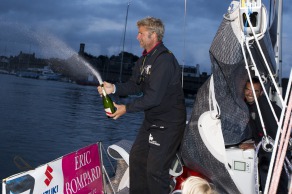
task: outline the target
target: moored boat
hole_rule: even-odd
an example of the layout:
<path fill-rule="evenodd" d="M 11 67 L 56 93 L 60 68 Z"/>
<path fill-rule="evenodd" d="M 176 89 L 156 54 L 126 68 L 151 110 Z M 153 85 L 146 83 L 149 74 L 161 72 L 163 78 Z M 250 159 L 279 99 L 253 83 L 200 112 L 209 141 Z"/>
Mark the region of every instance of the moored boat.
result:
<path fill-rule="evenodd" d="M 267 24 L 267 13 L 260 1 L 233 1 L 230 5 L 227 13 L 226 13 L 210 48 L 210 56 L 212 63 L 213 74 L 203 85 L 198 92 L 191 116 L 188 122 L 181 148 L 170 169 L 169 178 L 171 183 L 172 193 L 181 193 L 180 186 L 184 180 L 190 176 L 200 176 L 212 183 L 219 193 L 240 193 L 247 194 L 260 192 L 257 177 L 256 150 L 242 150 L 237 145 L 249 138 L 247 131 L 247 125 L 249 117 L 248 110 L 242 98 L 244 83 L 252 76 L 257 76 L 266 81 L 264 85 L 269 91 L 273 82 L 278 78 L 277 70 L 276 53 L 272 50 L 277 41 L 273 40 L 270 34 L 271 29 Z M 3 188 L 12 191 L 13 184 L 23 182 L 22 192 L 29 189 L 31 192 L 52 193 L 62 192 L 67 193 L 119 193 L 129 193 L 129 152 L 132 142 L 122 140 L 108 147 L 107 154 L 117 161 L 115 174 L 111 177 L 104 168 L 103 163 L 102 151 L 93 145 L 77 151 L 62 158 L 44 165 L 37 169 L 38 173 L 32 171 L 10 177 L 4 180 Z M 291 77 L 288 85 L 287 96 L 291 95 Z M 280 99 L 283 108 L 292 103 Z M 288 120 L 292 109 L 286 111 Z M 249 10 L 255 10 L 250 16 Z M 100 176 L 104 180 L 101 186 Z M 259 50 L 263 50 L 263 54 L 259 54 Z M 250 24 L 249 18 L 255 23 Z M 272 88 L 279 88 L 277 84 Z M 98 150 L 100 154 L 93 154 Z M 65 168 L 67 173 L 62 173 Z M 253 30 L 252 25 L 256 25 Z"/>

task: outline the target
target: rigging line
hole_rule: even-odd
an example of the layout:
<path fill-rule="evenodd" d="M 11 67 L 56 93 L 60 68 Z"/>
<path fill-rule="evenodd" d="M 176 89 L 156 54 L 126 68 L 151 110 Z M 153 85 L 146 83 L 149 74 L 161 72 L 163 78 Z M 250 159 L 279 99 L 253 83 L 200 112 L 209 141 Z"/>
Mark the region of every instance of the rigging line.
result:
<path fill-rule="evenodd" d="M 291 115 L 291 107 L 290 110 L 288 106 L 291 106 L 292 104 L 292 99 L 291 99 L 290 99 L 288 103 L 287 110 L 286 108 L 285 119 L 284 123 L 285 124 L 281 123 L 282 128 L 281 133 L 282 131 L 281 138 L 279 148 L 280 149 L 283 149 L 283 143 L 284 139 L 283 141 L 285 134 L 287 135 L 286 136 L 290 137 L 291 132 L 289 130 L 289 133 L 286 133 L 287 128 L 288 118 L 289 120 L 289 115 Z M 278 159 L 279 155 L 278 157 L 277 155 L 276 166 L 278 166 Z M 283 115 L 285 111 L 285 107 L 283 110 Z M 287 140 L 287 144 L 289 140 L 289 139 L 288 137 Z M 280 150 L 280 153 L 284 154 L 281 152 L 283 150 Z M 290 95 L 292 94 L 291 92 Z M 286 147 L 285 145 L 284 147 Z M 291 98 L 291 95 L 290 97 Z M 286 142 L 285 143 L 286 145 Z"/>
<path fill-rule="evenodd" d="M 110 159 L 108 154 L 107 153 L 107 152 L 104 147 L 102 143 L 101 145 L 100 143 L 102 150 L 107 157 L 107 159 L 112 169 L 111 169 L 115 174 L 115 169 Z M 102 153 L 101 152 L 101 154 L 102 154 Z"/>
<path fill-rule="evenodd" d="M 266 129 L 264 124 L 260 108 L 259 107 L 258 100 L 255 94 L 256 94 L 255 91 L 253 84 L 251 75 L 247 60 L 246 55 L 244 48 L 244 43 L 242 39 L 241 44 L 242 52 L 244 57 L 245 65 L 246 69 L 248 73 L 249 81 L 250 79 L 251 84 L 250 84 L 251 86 L 255 101 L 257 109 L 259 114 L 260 120 L 263 130 L 265 137 L 267 137 Z M 256 68 L 255 63 L 251 53 L 250 52 L 249 48 L 247 44 L 245 44 L 252 61 L 253 64 L 256 70 Z M 269 144 L 269 140 L 270 139 L 266 138 L 268 142 Z M 261 83 L 262 86 L 262 82 L 261 79 L 259 79 Z M 264 90 L 264 87 L 263 88 Z"/>
<path fill-rule="evenodd" d="M 284 105 L 284 101 L 282 97 L 276 82 L 274 77 L 268 64 L 262 49 L 257 37 L 255 34 L 252 24 L 248 15 L 247 20 L 248 22 L 253 35 L 254 39 L 256 42 L 262 56 L 268 71 L 277 92 L 279 98 L 282 104 L 282 108 Z"/>
<path fill-rule="evenodd" d="M 262 144 L 262 141 L 260 141 L 256 147 L 255 145 L 254 160 L 254 166 L 255 172 L 254 176 L 255 184 L 255 190 L 256 194 L 257 194 L 261 193 L 259 191 L 260 184 L 259 186 L 259 179 L 258 164 L 258 153 L 260 148 Z"/>
<path fill-rule="evenodd" d="M 275 194 L 276 193 L 277 185 L 278 187 L 280 177 L 282 170 L 283 165 L 287 150 L 288 143 L 291 131 L 292 125 L 292 117 L 291 113 L 292 105 L 292 96 L 291 94 L 290 99 L 288 105 L 288 110 L 287 108 L 286 116 L 283 129 L 283 133 L 286 133 L 286 137 L 285 136 L 281 136 L 281 145 L 284 142 L 284 146 L 283 146 L 282 150 L 278 150 L 278 154 L 277 156 L 275 168 L 273 172 L 273 176 L 271 185 L 269 193 L 271 194 Z M 288 128 L 288 132 L 287 134 L 286 132 Z M 285 137 L 285 141 L 284 141 L 284 137 Z"/>
<path fill-rule="evenodd" d="M 106 183 L 106 179 L 108 183 L 110 188 L 113 192 L 113 194 L 115 194 L 115 190 L 113 186 L 112 181 L 109 176 L 107 171 L 104 165 L 103 164 L 104 164 L 102 155 L 105 154 L 107 157 L 108 161 L 112 168 L 112 172 L 113 171 L 115 175 L 116 173 L 116 172 L 111 161 L 110 160 L 109 156 L 104 147 L 102 143 L 100 141 L 100 154 L 102 163 L 102 170 L 103 176 L 106 176 L 103 179 L 104 183 L 105 181 L 104 185 Z M 104 187 L 104 191 L 105 189 L 107 187 Z M 105 190 L 104 192 L 106 193 Z"/>
<path fill-rule="evenodd" d="M 274 149 L 272 153 L 270 166 L 269 169 L 266 181 L 266 188 L 268 188 L 269 187 L 272 171 L 274 165 L 276 153 L 276 149 Z M 292 72 L 291 70 L 290 75 L 289 81 L 287 87 L 287 92 L 285 98 L 285 104 L 287 104 L 288 100 L 289 93 L 288 90 L 289 92 L 291 88 L 292 76 Z M 280 136 L 280 126 L 279 124 L 275 140 L 276 145 L 278 144 Z M 280 119 L 281 127 L 284 119 L 284 112 L 286 107 L 283 107 Z"/>
<path fill-rule="evenodd" d="M 273 81 L 273 76 L 270 70 L 265 57 L 262 51 L 262 49 L 258 41 L 258 37 L 262 36 L 262 33 L 256 35 L 253 29 L 253 27 L 250 21 L 249 15 L 253 12 L 250 12 L 249 10 L 248 15 L 246 22 L 247 21 L 250 27 L 253 34 L 253 37 L 248 38 L 248 40 L 246 40 L 246 43 L 247 49 L 252 60 L 255 73 L 256 73 L 256 75 L 260 76 L 259 72 L 253 58 L 250 50 L 248 46 L 249 44 L 247 43 L 251 40 L 256 40 L 256 42 L 262 57 L 268 70 L 269 70 L 269 74 Z M 277 115 L 276 115 L 270 100 L 268 98 L 269 94 L 268 96 L 267 92 L 264 87 L 262 87 L 266 97 L 268 100 L 269 105 L 272 111 L 274 117 L 278 124 L 278 120 Z M 276 84 L 274 83 L 273 83 L 276 89 L 278 89 Z M 262 86 L 263 86 L 262 80 L 260 79 L 259 79 Z M 282 104 L 282 108 L 284 106 L 283 102 Z M 246 39 L 246 36 L 245 37 Z"/>
<path fill-rule="evenodd" d="M 258 100 L 255 95 L 255 100 L 256 104 L 260 119 L 264 134 L 265 134 L 265 137 L 268 137 L 266 132 L 265 123 L 263 122 L 262 113 L 259 107 Z M 264 87 L 263 87 L 262 87 L 268 102 L 274 117 L 277 123 L 278 127 L 278 130 L 281 126 L 275 113 L 273 106 L 271 104 L 270 100 L 268 98 L 267 93 Z M 250 50 L 248 46 L 247 48 L 248 52 L 251 58 L 253 64 L 254 70 L 257 73 L 255 74 L 259 74 L 258 70 L 256 66 Z M 250 71 L 248 67 L 249 79 L 250 79 L 253 92 L 254 96 L 255 94 L 255 93 L 252 81 L 250 74 Z M 263 83 L 261 79 L 259 79 L 260 82 L 262 86 L 263 86 Z M 272 144 L 273 143 L 269 142 L 269 138 L 266 138 L 267 142 Z M 274 143 L 274 145 L 277 145 L 277 143 Z M 275 146 L 274 147 L 275 149 Z"/>
<path fill-rule="evenodd" d="M 265 137 L 267 137 L 266 129 L 263 120 L 260 108 L 259 107 L 258 100 L 256 96 L 255 95 L 255 90 L 252 81 L 250 70 L 248 64 L 244 47 L 244 42 L 243 40 L 245 40 L 245 45 L 251 59 L 254 69 L 259 76 L 259 74 L 258 70 L 255 64 L 255 62 L 249 47 L 248 44 L 249 40 L 246 39 L 246 36 L 244 32 L 242 32 L 242 37 L 243 37 L 242 41 L 240 42 L 243 55 L 245 63 L 245 66 L 248 73 L 249 80 L 250 80 L 253 93 L 257 109 L 259 114 L 260 120 L 263 130 Z M 260 78 L 259 80 L 260 82 L 262 86 L 263 86 L 262 80 Z M 265 89 L 266 88 L 262 87 L 265 93 L 266 96 L 266 94 Z M 270 143 L 268 138 L 266 138 L 267 142 Z M 249 25 L 251 26 L 250 22 Z M 249 18 L 249 16 L 246 17 Z M 254 35 L 255 37 L 255 34 Z"/>
<path fill-rule="evenodd" d="M 113 194 L 116 194 L 116 192 L 114 188 L 113 184 L 105 168 L 105 166 L 102 166 L 102 169 L 106 176 L 106 178 L 112 191 L 113 191 Z"/>
<path fill-rule="evenodd" d="M 121 59 L 120 72 L 119 81 L 121 84 L 122 80 L 122 76 L 123 64 L 124 53 L 125 39 L 126 35 L 126 31 L 128 16 L 129 9 L 130 3 L 131 1 L 129 0 L 128 2 L 126 16 L 124 29 L 123 42 L 122 51 L 121 56 L 122 54 Z"/>
<path fill-rule="evenodd" d="M 274 165 L 276 153 L 276 150 L 273 150 L 271 158 L 271 161 L 266 181 L 266 185 L 265 189 L 269 188 L 270 181 L 272 172 L 274 166 L 278 165 L 278 163 L 277 163 Z M 285 96 L 285 104 L 289 103 L 288 102 L 289 92 L 291 90 L 292 74 L 292 70 L 290 73 L 289 81 L 287 87 L 287 92 Z M 281 125 L 281 127 L 284 119 L 284 115 L 285 109 L 287 107 L 283 107 L 280 120 Z M 280 127 L 279 125 L 278 130 L 276 136 L 276 140 L 274 141 L 278 144 L 279 139 L 280 135 Z M 291 134 L 289 133 L 285 134 L 287 135 L 287 136 Z M 284 122 L 284 125 L 286 125 L 286 122 Z M 286 128 L 286 126 L 283 126 L 283 128 Z M 286 120 L 287 118 L 289 116 L 286 116 Z M 291 115 L 291 111 L 290 109 L 290 113 Z M 292 95 L 291 93 L 290 95 Z"/>
<path fill-rule="evenodd" d="M 258 109 L 261 122 L 264 134 L 266 135 L 264 136 L 267 136 L 264 124 L 262 120 L 261 112 L 258 105 L 258 101 L 256 97 L 255 96 L 255 101 L 257 106 L 257 110 Z M 252 81 L 250 74 L 250 71 L 247 64 L 245 53 L 243 52 L 244 54 L 244 58 L 246 62 L 246 67 L 248 72 L 249 78 L 250 79 L 253 92 L 254 96 L 255 94 L 255 93 Z M 266 182 L 266 187 L 265 192 L 266 194 L 268 182 L 268 178 Z M 278 123 L 278 129 L 277 134 L 278 136 L 280 126 Z M 273 153 L 277 148 L 277 146 L 274 146 Z M 252 56 L 251 57 L 251 58 L 254 65 L 254 62 Z M 251 55 L 249 48 L 248 50 L 250 55 Z M 268 140 L 270 139 L 266 138 L 267 141 L 270 141 Z M 243 48 L 243 43 L 242 45 L 242 50 Z M 277 142 L 274 144 L 277 145 Z M 282 113 L 281 117 L 283 115 Z M 262 85 L 262 82 L 261 83 Z M 271 166 L 270 167 L 271 169 Z"/>
<path fill-rule="evenodd" d="M 275 82 L 273 75 L 268 65 L 260 44 L 259 43 L 258 38 L 255 33 L 249 17 L 247 17 L 247 20 L 253 34 L 253 37 L 249 38 L 250 39 L 245 42 L 247 42 L 246 45 L 248 45 L 248 41 L 252 40 L 256 40 L 257 45 L 262 57 L 269 72 L 269 74 L 277 91 L 277 94 L 280 95 L 280 99 L 282 104 L 282 108 L 285 105 L 282 97 L 280 94 L 279 89 L 276 83 Z M 271 109 L 274 117 L 278 124 L 278 118 L 275 112 L 270 100 L 268 98 L 269 94 L 268 96 L 267 92 L 264 87 L 262 87 L 267 99 L 268 99 L 268 102 Z M 256 74 L 260 76 L 259 72 L 256 65 L 254 61 L 251 53 L 249 47 L 247 47 L 248 50 L 253 63 L 254 69 L 256 73 Z M 259 79 L 262 86 L 263 86 L 262 80 L 260 79 Z M 260 33 L 259 35 L 260 37 L 262 33 Z M 250 11 L 249 14 L 251 13 Z"/>
<path fill-rule="evenodd" d="M 183 44 L 183 57 L 182 72 L 182 79 L 181 77 L 182 81 L 182 87 L 183 89 L 184 75 L 185 57 L 185 32 L 186 22 L 186 18 L 187 8 L 186 10 L 187 6 L 187 0 L 185 0 L 184 3 L 184 17 L 183 32 L 183 38 L 184 36 L 183 42 L 184 46 Z"/>
<path fill-rule="evenodd" d="M 275 120 L 279 126 L 279 120 L 276 114 L 272 105 L 271 101 L 270 101 L 268 96 L 269 96 L 264 86 L 262 79 L 260 78 L 259 80 L 263 90 L 266 98 L 267 98 L 267 101 L 271 110 Z M 248 46 L 247 47 L 248 43 L 248 40 L 246 40 L 247 44 L 246 42 L 247 49 L 251 58 L 253 65 L 253 70 L 256 72 L 254 73 L 260 77 L 260 74 L 254 60 L 251 52 Z M 260 112 L 259 114 L 261 114 Z"/>

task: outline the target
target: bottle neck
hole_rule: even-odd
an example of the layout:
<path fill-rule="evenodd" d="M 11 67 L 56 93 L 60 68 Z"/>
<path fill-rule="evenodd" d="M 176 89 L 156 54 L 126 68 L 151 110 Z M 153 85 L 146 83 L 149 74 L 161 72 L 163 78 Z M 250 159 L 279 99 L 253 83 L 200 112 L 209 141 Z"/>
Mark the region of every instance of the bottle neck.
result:
<path fill-rule="evenodd" d="M 102 85 L 102 90 L 103 96 L 106 96 L 107 95 L 103 86 Z"/>

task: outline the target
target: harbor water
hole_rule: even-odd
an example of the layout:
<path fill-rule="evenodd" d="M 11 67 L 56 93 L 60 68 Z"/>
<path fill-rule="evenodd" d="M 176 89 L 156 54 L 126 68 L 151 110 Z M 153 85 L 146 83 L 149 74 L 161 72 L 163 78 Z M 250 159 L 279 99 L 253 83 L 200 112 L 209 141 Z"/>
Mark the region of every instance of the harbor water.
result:
<path fill-rule="evenodd" d="M 122 139 L 134 140 L 137 132 L 144 116 L 143 112 L 125 114 L 117 120 L 107 118 L 103 109 L 102 101 L 95 87 L 89 86 L 83 86 L 71 83 L 24 78 L 11 75 L 0 74 L 0 161 L 0 176 L 1 180 L 12 175 L 23 171 L 25 167 L 29 166 L 34 168 L 40 165 L 51 161 L 93 143 L 101 142 L 105 148 L 110 145 Z M 188 114 L 189 116 L 193 103 L 194 99 L 186 99 Z M 122 98 L 124 99 L 113 98 L 119 104 L 132 99 Z"/>

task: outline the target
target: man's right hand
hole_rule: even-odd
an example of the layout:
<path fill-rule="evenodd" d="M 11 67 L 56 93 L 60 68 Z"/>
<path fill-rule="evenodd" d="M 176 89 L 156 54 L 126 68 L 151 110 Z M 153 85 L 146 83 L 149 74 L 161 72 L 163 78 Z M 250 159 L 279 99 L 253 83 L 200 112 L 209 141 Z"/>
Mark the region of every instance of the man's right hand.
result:
<path fill-rule="evenodd" d="M 106 93 L 109 94 L 113 93 L 115 88 L 114 84 L 106 82 L 105 80 L 102 84 L 103 84 L 104 88 Z M 102 91 L 101 86 L 98 86 L 97 89 L 99 94 L 102 95 Z"/>

